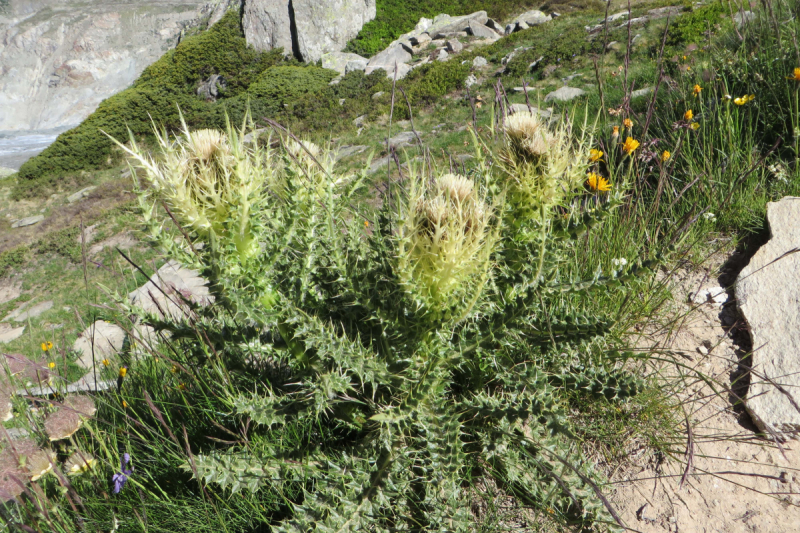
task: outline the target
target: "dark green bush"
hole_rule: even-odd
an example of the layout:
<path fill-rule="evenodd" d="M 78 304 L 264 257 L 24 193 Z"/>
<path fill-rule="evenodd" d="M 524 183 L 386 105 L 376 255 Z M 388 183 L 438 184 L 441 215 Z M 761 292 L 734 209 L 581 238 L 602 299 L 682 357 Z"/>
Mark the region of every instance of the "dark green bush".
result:
<path fill-rule="evenodd" d="M 717 1 L 705 6 L 699 7 L 676 18 L 669 28 L 666 44 L 669 55 L 678 52 L 680 48 L 690 44 L 700 44 L 709 40 L 708 32 L 715 34 L 730 30 L 732 26 L 731 18 L 722 18 L 730 12 L 727 5 Z"/>
<path fill-rule="evenodd" d="M 23 266 L 26 262 L 27 256 L 29 249 L 27 246 L 23 245 L 0 253 L 0 277 L 5 276 L 11 269 Z"/>
<path fill-rule="evenodd" d="M 74 263 L 80 263 L 82 259 L 82 250 L 79 241 L 80 227 L 74 226 L 49 233 L 34 245 L 33 250 L 38 254 L 46 254 L 50 253 L 62 256 Z"/>
<path fill-rule="evenodd" d="M 336 71 L 311 66 L 307 67 L 295 66 L 278 66 L 266 69 L 248 89 L 248 94 L 254 99 L 266 100 L 276 114 L 283 106 L 306 94 L 315 93 L 328 86 L 329 82 L 336 76 Z"/>
<path fill-rule="evenodd" d="M 578 27 L 566 20 L 519 32 L 509 37 L 518 41 L 522 45 L 530 48 L 519 53 L 508 63 L 505 74 L 518 82 L 521 77 L 529 74 L 529 67 L 533 62 L 538 60 L 536 70 L 540 70 L 547 66 L 570 62 L 575 57 L 580 56 L 602 47 L 602 42 L 589 42 L 584 27 Z"/>

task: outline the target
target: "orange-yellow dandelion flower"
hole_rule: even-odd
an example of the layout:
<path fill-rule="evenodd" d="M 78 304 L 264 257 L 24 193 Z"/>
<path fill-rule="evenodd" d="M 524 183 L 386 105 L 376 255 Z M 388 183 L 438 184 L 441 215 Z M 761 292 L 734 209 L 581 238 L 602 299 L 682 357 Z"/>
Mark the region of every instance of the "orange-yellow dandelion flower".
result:
<path fill-rule="evenodd" d="M 104 359 L 100 362 L 106 367 L 110 365 L 110 363 L 109 359 Z"/>
<path fill-rule="evenodd" d="M 587 177 L 587 183 L 590 188 L 595 191 L 602 192 L 606 192 L 611 189 L 611 185 L 606 178 L 598 174 L 594 173 L 589 173 Z"/>
<path fill-rule="evenodd" d="M 690 121 L 694 118 L 693 111 L 690 109 L 684 113 L 684 120 L 689 121 Z"/>
<path fill-rule="evenodd" d="M 662 152 L 661 157 L 661 161 L 664 162 L 668 161 L 671 157 L 671 153 L 668 151 L 666 150 Z"/>
<path fill-rule="evenodd" d="M 589 157 L 590 161 L 595 162 L 599 161 L 603 157 L 604 153 L 603 151 L 595 149 L 591 149 Z"/>
<path fill-rule="evenodd" d="M 123 366 L 119 370 L 119 377 L 122 378 L 126 377 L 127 372 L 127 368 Z"/>
<path fill-rule="evenodd" d="M 639 141 L 636 140 L 629 136 L 625 141 L 622 148 L 624 152 L 628 155 L 632 154 L 640 145 Z"/>
<path fill-rule="evenodd" d="M 693 92 L 694 96 L 699 96 L 701 93 L 703 89 L 702 88 L 699 84 L 695 84 L 693 88 Z"/>
<path fill-rule="evenodd" d="M 633 123 L 631 119 L 629 118 L 627 118 L 623 120 L 623 126 L 627 129 L 629 129 L 633 127 Z"/>
<path fill-rule="evenodd" d="M 794 68 L 793 72 L 791 76 L 787 76 L 787 79 L 793 80 L 797 82 L 800 82 L 800 68 Z"/>
<path fill-rule="evenodd" d="M 55 369 L 56 365 L 56 363 L 54 362 L 50 362 L 49 361 L 48 366 L 51 369 Z"/>
<path fill-rule="evenodd" d="M 121 404 L 124 409 L 127 409 L 128 407 L 128 403 L 124 400 L 122 400 Z"/>
<path fill-rule="evenodd" d="M 365 220 L 364 223 L 364 227 L 367 228 L 369 227 L 369 221 Z"/>
<path fill-rule="evenodd" d="M 612 135 L 614 137 L 618 137 L 619 135 L 619 126 L 613 126 L 613 130 Z"/>
<path fill-rule="evenodd" d="M 693 122 L 690 126 L 692 130 L 697 130 L 700 128 L 700 124 L 696 122 Z"/>

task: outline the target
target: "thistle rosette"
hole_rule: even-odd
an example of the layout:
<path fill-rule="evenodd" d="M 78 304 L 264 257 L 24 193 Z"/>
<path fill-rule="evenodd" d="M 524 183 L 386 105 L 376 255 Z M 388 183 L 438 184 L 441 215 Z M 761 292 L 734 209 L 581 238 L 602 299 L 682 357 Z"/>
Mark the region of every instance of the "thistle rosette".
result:
<path fill-rule="evenodd" d="M 497 241 L 496 226 L 493 221 L 494 208 L 487 203 L 485 193 L 469 178 L 454 174 L 445 174 L 428 181 L 422 175 L 412 177 L 408 197 L 399 216 L 402 223 L 399 239 L 398 268 L 402 282 L 418 300 L 420 305 L 437 317 L 449 319 L 461 313 L 475 302 L 488 276 L 490 268 L 490 257 Z"/>
<path fill-rule="evenodd" d="M 508 203 L 510 207 L 508 219 L 512 227 L 518 228 L 527 221 L 545 222 L 551 216 L 553 207 L 566 204 L 579 192 L 584 181 L 589 165 L 585 155 L 588 151 L 584 139 L 574 140 L 568 125 L 563 125 L 553 128 L 536 114 L 516 113 L 505 120 L 505 146 L 501 154 L 501 163 L 508 190 Z"/>
<path fill-rule="evenodd" d="M 146 174 L 147 179 L 157 199 L 163 200 L 180 223 L 203 241 L 219 240 L 232 243 L 240 262 L 244 263 L 257 255 L 259 248 L 253 223 L 257 218 L 252 213 L 264 199 L 266 182 L 273 180 L 274 168 L 269 164 L 270 154 L 255 143 L 243 143 L 242 135 L 229 125 L 226 132 L 208 129 L 189 131 L 184 121 L 181 135 L 172 140 L 165 131 L 155 131 L 159 151 L 158 158 L 151 157 L 139 148 L 131 136 L 130 148 L 116 141 Z"/>

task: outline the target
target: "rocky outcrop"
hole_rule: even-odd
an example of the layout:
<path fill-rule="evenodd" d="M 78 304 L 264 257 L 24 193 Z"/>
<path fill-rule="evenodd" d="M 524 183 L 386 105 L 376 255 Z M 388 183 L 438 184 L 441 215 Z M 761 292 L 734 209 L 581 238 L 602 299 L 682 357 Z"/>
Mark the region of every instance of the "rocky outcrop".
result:
<path fill-rule="evenodd" d="M 281 47 L 287 55 L 292 55 L 304 61 L 315 62 L 328 53 L 341 51 L 349 41 L 357 35 L 365 23 L 376 17 L 376 0 L 245 0 L 243 14 L 243 26 L 247 42 L 257 49 L 263 51 Z"/>
<path fill-rule="evenodd" d="M 767 205 L 767 216 L 770 229 L 770 240 L 759 249 L 739 275 L 735 289 L 739 309 L 749 328 L 753 347 L 751 380 L 745 404 L 755 423 L 762 431 L 797 435 L 800 431 L 800 312 L 800 253 L 796 253 L 800 247 L 800 197 L 788 197 Z"/>
<path fill-rule="evenodd" d="M 177 44 L 185 30 L 204 23 L 220 4 L 229 8 L 242 0 L 99 0 L 91 2 L 80 2 L 76 0 L 11 0 L 0 4 L 0 131 L 31 131 L 76 126 L 93 111 L 101 101 L 130 85 L 145 68 Z"/>

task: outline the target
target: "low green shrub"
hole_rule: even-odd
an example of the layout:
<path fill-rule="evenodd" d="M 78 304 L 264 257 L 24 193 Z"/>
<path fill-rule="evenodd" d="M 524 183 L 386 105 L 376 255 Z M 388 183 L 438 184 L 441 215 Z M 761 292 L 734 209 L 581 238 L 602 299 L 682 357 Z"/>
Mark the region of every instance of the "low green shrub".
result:
<path fill-rule="evenodd" d="M 80 228 L 76 226 L 55 231 L 48 234 L 37 242 L 33 247 L 33 251 L 38 254 L 46 254 L 50 253 L 62 256 L 74 263 L 80 263 L 82 259 L 82 248 L 80 242 Z"/>
<path fill-rule="evenodd" d="M 28 246 L 22 245 L 0 253 L 0 277 L 4 276 L 15 269 L 19 268 L 26 264 L 30 249 Z"/>
<path fill-rule="evenodd" d="M 716 0 L 709 4 L 701 6 L 679 16 L 670 25 L 666 41 L 665 56 L 669 57 L 675 54 L 681 53 L 683 48 L 690 44 L 700 45 L 709 42 L 712 35 L 732 30 L 732 22 L 729 16 L 729 5 L 720 0 Z"/>

